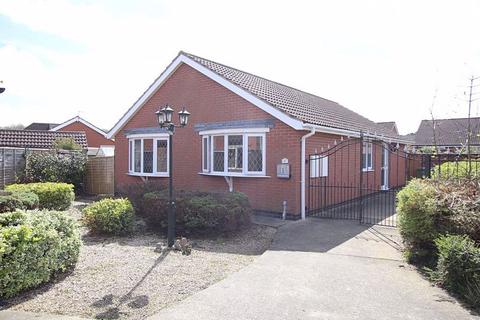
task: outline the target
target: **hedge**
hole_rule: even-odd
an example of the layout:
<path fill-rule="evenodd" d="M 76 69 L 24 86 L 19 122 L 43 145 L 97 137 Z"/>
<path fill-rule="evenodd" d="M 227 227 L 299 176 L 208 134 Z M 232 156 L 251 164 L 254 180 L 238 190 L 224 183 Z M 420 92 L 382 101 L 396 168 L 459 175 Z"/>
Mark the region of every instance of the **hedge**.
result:
<path fill-rule="evenodd" d="M 5 298 L 11 297 L 25 289 L 32 288 L 50 280 L 56 273 L 65 271 L 77 262 L 81 241 L 75 221 L 64 212 L 47 211 L 29 212 L 17 211 L 0 215 L 0 297 Z"/>
<path fill-rule="evenodd" d="M 180 232 L 223 232 L 237 230 L 250 223 L 250 219 L 252 212 L 247 196 L 242 193 L 235 192 L 230 193 L 188 192 L 183 191 L 176 194 L 176 219 L 177 227 Z M 166 227 L 168 218 L 168 191 L 156 192 L 148 192 L 143 197 L 143 210 L 140 214 L 146 217 L 153 226 Z"/>
<path fill-rule="evenodd" d="M 71 205 L 75 196 L 74 191 L 74 187 L 72 184 L 47 182 L 45 183 L 11 184 L 4 189 L 11 192 L 24 192 L 26 191 L 35 193 L 39 199 L 39 206 L 41 209 L 58 210 L 67 210 Z"/>
<path fill-rule="evenodd" d="M 463 160 L 461 161 L 449 162 L 445 162 L 439 165 L 435 165 L 431 172 L 431 178 L 466 178 L 468 177 L 473 178 L 480 177 L 480 165 L 478 160 L 472 160 L 470 167 L 470 176 L 469 171 L 468 161 Z"/>
<path fill-rule="evenodd" d="M 29 191 L 16 191 L 14 192 L 0 191 L 0 213 L 9 212 L 15 211 L 17 209 L 21 209 L 30 210 L 38 208 L 39 204 L 39 200 L 38 196 L 34 193 Z"/>
<path fill-rule="evenodd" d="M 84 219 L 85 223 L 90 230 L 95 233 L 112 234 L 116 235 L 125 234 L 132 232 L 134 227 L 134 210 L 131 202 L 127 199 L 104 199 L 87 206 L 83 211 Z"/>
<path fill-rule="evenodd" d="M 35 152 L 27 153 L 26 159 L 25 182 L 60 182 L 73 184 L 77 193 L 83 190 L 83 186 L 87 160 L 87 154 L 81 151 L 64 152 L 52 151 L 47 152 Z"/>
<path fill-rule="evenodd" d="M 433 274 L 433 278 L 440 284 L 447 289 L 460 295 L 467 303 L 476 308 L 480 308 L 480 248 L 466 235 L 448 235 L 444 236 L 440 236 L 435 242 L 438 252 L 438 261 L 436 270 Z"/>

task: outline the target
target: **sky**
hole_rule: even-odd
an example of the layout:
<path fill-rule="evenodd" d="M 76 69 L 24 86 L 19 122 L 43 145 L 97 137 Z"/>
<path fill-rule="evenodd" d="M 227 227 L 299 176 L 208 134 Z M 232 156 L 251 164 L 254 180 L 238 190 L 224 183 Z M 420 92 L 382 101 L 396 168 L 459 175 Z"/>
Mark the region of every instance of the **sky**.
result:
<path fill-rule="evenodd" d="M 0 126 L 22 123 L 41 122 L 60 123 L 78 115 L 104 129 L 110 129 L 181 50 L 267 78 L 337 102 L 374 121 L 396 121 L 401 133 L 415 132 L 422 119 L 461 117 L 467 116 L 469 77 L 480 76 L 480 1 L 354 1 L 262 1 L 258 0 L 226 1 L 203 0 L 199 1 L 111 1 L 48 0 L 38 1 L 0 0 L 0 78 L 7 90 L 0 96 Z M 480 115 L 480 99 L 472 104 L 472 116 Z M 480 98 L 480 78 L 475 83 L 474 97 Z"/>

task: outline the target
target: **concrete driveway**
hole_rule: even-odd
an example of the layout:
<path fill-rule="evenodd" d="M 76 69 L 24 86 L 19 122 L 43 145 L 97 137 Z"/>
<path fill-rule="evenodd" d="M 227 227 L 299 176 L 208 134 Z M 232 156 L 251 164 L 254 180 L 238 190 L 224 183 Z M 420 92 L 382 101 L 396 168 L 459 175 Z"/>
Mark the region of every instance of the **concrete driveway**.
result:
<path fill-rule="evenodd" d="M 433 286 L 402 260 L 397 229 L 377 227 L 368 228 L 353 221 L 311 219 L 306 221 L 292 222 L 280 227 L 271 248 L 250 265 L 222 281 L 155 315 L 152 319 L 418 319 L 478 319 L 442 290 Z"/>

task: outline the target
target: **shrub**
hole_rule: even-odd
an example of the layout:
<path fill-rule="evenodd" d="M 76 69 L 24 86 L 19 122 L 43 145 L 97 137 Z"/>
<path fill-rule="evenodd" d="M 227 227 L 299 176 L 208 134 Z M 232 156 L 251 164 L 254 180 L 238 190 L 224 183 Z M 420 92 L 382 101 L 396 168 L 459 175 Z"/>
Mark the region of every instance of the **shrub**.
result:
<path fill-rule="evenodd" d="M 468 303 L 477 308 L 480 307 L 480 248 L 476 246 L 474 241 L 467 236 L 454 235 L 439 236 L 435 241 L 438 251 L 438 258 L 437 269 L 433 274 L 435 279 L 446 288 L 460 295 Z"/>
<path fill-rule="evenodd" d="M 36 152 L 28 153 L 26 157 L 26 161 L 25 178 L 26 182 L 60 182 L 74 184 L 76 192 L 80 192 L 83 188 L 83 185 L 87 160 L 87 155 L 84 153 L 79 151 L 67 153 L 61 153 L 54 151 L 48 152 Z"/>
<path fill-rule="evenodd" d="M 41 209 L 58 210 L 65 210 L 69 208 L 71 204 L 74 199 L 74 189 L 73 185 L 64 183 L 52 183 L 48 182 L 46 183 L 39 183 L 17 184 L 13 184 L 6 187 L 6 191 L 17 192 L 33 192 L 38 196 L 39 200 L 39 206 Z"/>
<path fill-rule="evenodd" d="M 468 161 L 461 160 L 463 161 L 445 162 L 440 165 L 435 165 L 430 174 L 432 178 L 469 178 L 467 177 L 473 178 L 480 177 L 480 167 L 478 161 L 474 160 L 471 161 L 470 172 L 469 175 L 469 170 Z"/>
<path fill-rule="evenodd" d="M 409 260 L 421 259 L 429 253 L 424 250 L 429 249 L 433 246 L 433 241 L 437 236 L 437 232 L 434 223 L 434 217 L 436 208 L 435 203 L 435 189 L 423 180 L 414 179 L 408 183 L 408 185 L 399 192 L 397 196 L 398 200 L 397 208 L 400 232 L 407 246 Z"/>
<path fill-rule="evenodd" d="M 0 297 L 5 298 L 11 297 L 23 290 L 34 287 L 49 280 L 58 272 L 65 271 L 77 262 L 81 241 L 75 221 L 65 213 L 48 211 L 28 212 L 17 211 L 0 215 Z"/>
<path fill-rule="evenodd" d="M 34 193 L 29 191 L 17 191 L 13 192 L 0 192 L 0 213 L 7 212 L 15 211 L 16 209 L 20 209 L 31 210 L 37 208 L 39 205 L 39 200 L 38 196 Z"/>
<path fill-rule="evenodd" d="M 58 138 L 54 141 L 53 145 L 54 149 L 59 150 L 81 150 L 81 145 L 77 144 L 73 138 L 71 137 L 65 137 L 63 138 Z"/>
<path fill-rule="evenodd" d="M 144 200 L 144 195 L 148 193 L 166 189 L 160 182 L 156 181 L 147 181 L 145 182 L 141 182 L 123 185 L 119 186 L 118 191 L 118 195 L 125 198 L 129 199 L 134 207 L 136 213 L 140 213 L 145 211 L 145 205 L 148 206 Z"/>
<path fill-rule="evenodd" d="M 179 192 L 176 196 L 176 221 L 179 230 L 185 232 L 223 232 L 236 230 L 248 224 L 249 224 L 252 211 L 248 199 L 244 194 L 236 192 L 230 193 L 187 192 L 186 192 Z M 158 192 L 147 192 L 143 197 L 143 205 L 144 209 L 142 213 L 149 221 L 153 225 L 163 227 L 167 227 L 168 209 L 168 194 L 166 191 Z"/>
<path fill-rule="evenodd" d="M 116 235 L 129 233 L 133 231 L 134 223 L 134 210 L 131 202 L 127 199 L 103 199 L 90 205 L 83 210 L 84 219 L 86 224 L 91 231 L 97 233 L 114 234 Z"/>

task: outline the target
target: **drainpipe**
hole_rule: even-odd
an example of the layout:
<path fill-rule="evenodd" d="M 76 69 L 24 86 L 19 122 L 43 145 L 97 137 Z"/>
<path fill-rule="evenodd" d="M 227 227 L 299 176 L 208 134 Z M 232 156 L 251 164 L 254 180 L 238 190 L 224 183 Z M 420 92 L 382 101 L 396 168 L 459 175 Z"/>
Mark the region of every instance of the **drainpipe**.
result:
<path fill-rule="evenodd" d="M 306 209 L 305 211 L 306 203 L 306 193 L 305 189 L 306 171 L 306 139 L 315 134 L 315 128 L 312 127 L 310 132 L 302 137 L 301 140 L 301 217 L 303 221 L 306 217 Z"/>

